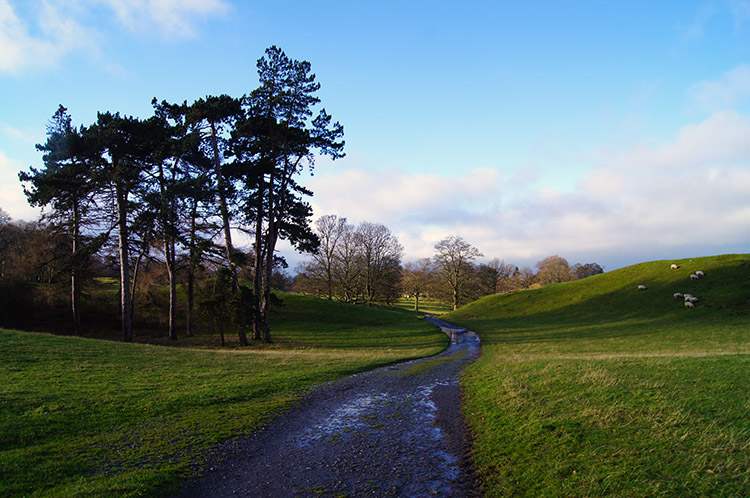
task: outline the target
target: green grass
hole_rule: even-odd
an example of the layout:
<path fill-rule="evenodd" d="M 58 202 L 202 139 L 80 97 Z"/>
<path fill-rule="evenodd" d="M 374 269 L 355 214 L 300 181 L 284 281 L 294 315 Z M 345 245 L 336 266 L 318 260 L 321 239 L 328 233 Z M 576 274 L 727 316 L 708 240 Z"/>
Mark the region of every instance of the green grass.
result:
<path fill-rule="evenodd" d="M 483 357 L 467 369 L 463 382 L 465 393 L 464 410 L 475 438 L 473 454 L 488 496 L 749 496 L 750 488 L 750 255 L 732 255 L 677 261 L 681 268 L 670 271 L 671 261 L 646 263 L 573 282 L 485 298 L 442 318 L 478 331 L 483 343 Z M 672 298 L 675 292 L 690 293 L 702 298 L 694 310 L 684 308 L 683 301 Z M 707 273 L 702 280 L 690 281 L 689 274 L 700 269 Z M 637 291 L 639 283 L 648 286 L 647 291 Z"/>
<path fill-rule="evenodd" d="M 451 308 L 438 300 L 432 299 L 426 299 L 420 299 L 419 308 L 419 312 L 424 313 L 428 313 L 440 315 L 440 314 L 447 313 Z M 414 298 L 400 298 L 394 303 L 394 307 L 400 309 L 407 311 L 414 311 Z"/>
<path fill-rule="evenodd" d="M 447 338 L 433 326 L 406 313 L 374 310 L 288 295 L 285 306 L 272 318 L 276 342 L 272 347 L 221 350 L 176 348 L 0 330 L 0 484 L 0 496 L 156 496 L 171 493 L 192 470 L 199 467 L 207 450 L 228 439 L 249 433 L 294 404 L 303 390 L 335 378 L 392 362 L 437 353 L 447 345 Z M 196 337 L 194 347 L 216 342 L 215 336 Z"/>

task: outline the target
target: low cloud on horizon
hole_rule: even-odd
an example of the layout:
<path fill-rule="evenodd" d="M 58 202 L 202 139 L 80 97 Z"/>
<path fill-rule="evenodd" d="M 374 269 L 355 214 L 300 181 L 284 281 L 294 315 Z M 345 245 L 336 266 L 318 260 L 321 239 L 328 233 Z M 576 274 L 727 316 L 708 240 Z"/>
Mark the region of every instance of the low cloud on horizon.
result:
<path fill-rule="evenodd" d="M 327 170 L 311 179 L 315 216 L 335 214 L 355 223 L 365 220 L 385 224 L 396 234 L 405 249 L 405 261 L 433 255 L 435 243 L 449 234 L 458 235 L 481 250 L 487 260 L 496 257 L 520 266 L 531 266 L 548 255 L 558 254 L 572 263 L 597 262 L 609 270 L 651 259 L 695 257 L 730 252 L 747 252 L 750 241 L 750 139 L 750 116 L 733 111 L 717 111 L 698 123 L 685 125 L 674 138 L 658 145 L 637 145 L 621 151 L 604 149 L 592 151 L 589 172 L 569 191 L 534 185 L 535 175 L 530 175 L 527 185 L 518 185 L 494 169 L 474 169 L 453 177 L 371 168 L 366 164 Z"/>

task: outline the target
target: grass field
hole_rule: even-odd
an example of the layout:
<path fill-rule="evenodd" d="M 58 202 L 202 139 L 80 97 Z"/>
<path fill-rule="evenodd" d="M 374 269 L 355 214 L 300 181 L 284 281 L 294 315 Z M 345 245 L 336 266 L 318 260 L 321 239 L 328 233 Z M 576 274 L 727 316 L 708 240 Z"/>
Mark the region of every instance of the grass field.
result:
<path fill-rule="evenodd" d="M 293 404 L 302 390 L 335 378 L 392 362 L 437 353 L 447 345 L 447 337 L 428 323 L 401 311 L 380 311 L 286 294 L 285 305 L 272 316 L 275 344 L 251 349 L 198 350 L 218 343 L 214 335 L 179 341 L 183 348 L 115 342 L 0 330 L 0 496 L 159 496 L 174 490 L 182 479 L 201 464 L 204 453 L 224 440 L 248 433 Z"/>
<path fill-rule="evenodd" d="M 750 497 L 750 254 L 675 261 L 681 268 L 670 270 L 671 261 L 646 263 L 573 282 L 482 299 L 440 318 L 474 329 L 483 340 L 483 356 L 469 368 L 463 380 L 466 415 L 475 437 L 474 458 L 483 479 L 487 496 L 707 496 Z M 685 309 L 682 299 L 673 299 L 674 292 L 689 293 L 701 297 L 695 309 Z M 698 281 L 689 280 L 689 273 L 702 269 L 707 275 Z"/>
<path fill-rule="evenodd" d="M 448 312 L 451 308 L 437 300 L 431 299 L 420 299 L 419 308 L 419 312 L 426 313 L 430 313 L 439 315 Z M 408 311 L 414 311 L 414 298 L 402 298 L 395 301 L 394 307 Z"/>

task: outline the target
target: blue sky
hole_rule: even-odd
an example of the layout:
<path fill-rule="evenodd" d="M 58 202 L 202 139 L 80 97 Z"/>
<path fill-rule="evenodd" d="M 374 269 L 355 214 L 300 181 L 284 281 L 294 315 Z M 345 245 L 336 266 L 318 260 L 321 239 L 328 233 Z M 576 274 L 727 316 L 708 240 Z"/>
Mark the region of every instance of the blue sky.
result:
<path fill-rule="evenodd" d="M 399 237 L 408 260 L 432 255 L 435 242 L 450 234 L 461 235 L 485 254 L 523 267 L 556 253 L 572 262 L 598 262 L 608 270 L 642 261 L 750 251 L 750 0 L 594 2 L 286 1 L 267 2 L 218 0 L 0 0 L 0 206 L 15 219 L 33 219 L 39 213 L 26 205 L 16 172 L 41 162 L 33 144 L 45 141 L 45 125 L 60 103 L 68 107 L 75 124 L 90 124 L 102 110 L 147 117 L 152 97 L 178 102 L 223 93 L 238 96 L 256 87 L 255 61 L 270 44 L 281 46 L 291 58 L 309 60 L 322 86 L 320 96 L 327 111 L 344 125 L 347 157 L 333 163 L 321 160 L 305 184 L 313 188 L 315 215 L 338 214 L 354 223 L 365 220 L 385 224 Z M 284 249 L 291 262 L 300 259 Z"/>

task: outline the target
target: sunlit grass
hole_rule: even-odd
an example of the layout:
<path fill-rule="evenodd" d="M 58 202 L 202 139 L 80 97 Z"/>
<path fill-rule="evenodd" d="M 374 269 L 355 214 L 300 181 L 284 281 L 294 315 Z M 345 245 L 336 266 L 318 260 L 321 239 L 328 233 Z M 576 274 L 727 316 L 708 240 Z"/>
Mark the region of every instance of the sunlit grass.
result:
<path fill-rule="evenodd" d="M 740 255 L 677 261 L 681 268 L 670 270 L 671 260 L 644 264 L 574 282 L 480 300 L 442 318 L 477 330 L 483 342 L 483 357 L 468 369 L 463 381 L 465 392 L 465 411 L 475 437 L 474 458 L 482 476 L 487 496 L 746 496 L 750 495 L 750 325 L 750 256 Z M 696 309 L 685 309 L 682 300 L 673 298 L 674 292 L 691 293 L 701 298 Z M 707 273 L 703 279 L 691 281 L 688 274 L 700 269 Z M 637 291 L 639 283 L 647 286 L 647 291 Z"/>
<path fill-rule="evenodd" d="M 424 313 L 428 313 L 440 315 L 441 314 L 446 313 L 452 309 L 440 301 L 433 299 L 420 299 L 419 304 L 419 312 Z M 415 302 L 414 298 L 400 298 L 395 301 L 394 306 L 396 308 L 402 309 L 406 311 L 414 311 L 415 306 Z"/>
<path fill-rule="evenodd" d="M 303 390 L 332 379 L 388 363 L 437 353 L 447 345 L 447 337 L 429 324 L 406 313 L 374 310 L 289 296 L 285 305 L 274 318 L 275 345 L 256 349 L 207 350 L 115 342 L 0 330 L 0 379 L 0 496 L 158 496 L 171 491 L 201 461 L 206 451 L 226 439 L 247 434 L 291 406 Z M 208 336 L 215 348 L 217 338 Z"/>

